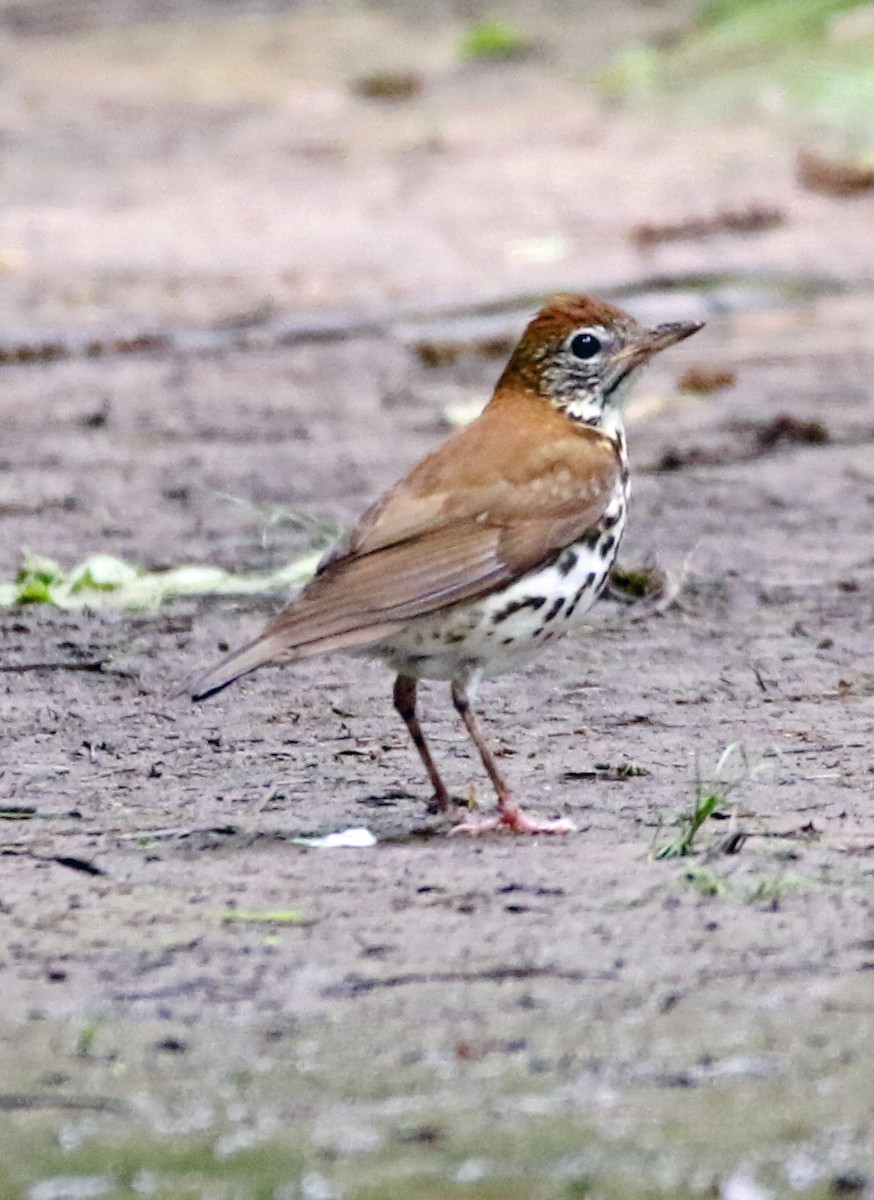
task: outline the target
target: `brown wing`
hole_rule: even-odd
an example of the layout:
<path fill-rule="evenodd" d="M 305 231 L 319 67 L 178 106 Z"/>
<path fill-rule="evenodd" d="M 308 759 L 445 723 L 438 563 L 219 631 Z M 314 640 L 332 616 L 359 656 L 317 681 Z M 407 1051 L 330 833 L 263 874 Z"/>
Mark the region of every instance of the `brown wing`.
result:
<path fill-rule="evenodd" d="M 478 421 L 449 440 L 369 509 L 339 547 L 325 559 L 314 581 L 270 623 L 258 639 L 223 662 L 199 681 L 194 695 L 200 699 L 264 663 L 293 660 L 334 649 L 368 644 L 387 636 L 405 622 L 489 594 L 554 556 L 598 520 L 617 481 L 619 466 L 614 445 L 599 432 L 572 426 L 567 419 L 537 403 L 530 395 L 498 394 Z"/>
<path fill-rule="evenodd" d="M 320 573 L 348 558 L 372 552 L 442 528 L 454 521 L 462 523 L 484 519 L 484 513 L 506 528 L 527 514 L 569 514 L 609 496 L 619 468 L 615 447 L 604 435 L 585 426 L 577 426 L 528 392 L 498 392 L 476 422 L 452 436 L 366 510 L 358 522 L 320 564 Z"/>

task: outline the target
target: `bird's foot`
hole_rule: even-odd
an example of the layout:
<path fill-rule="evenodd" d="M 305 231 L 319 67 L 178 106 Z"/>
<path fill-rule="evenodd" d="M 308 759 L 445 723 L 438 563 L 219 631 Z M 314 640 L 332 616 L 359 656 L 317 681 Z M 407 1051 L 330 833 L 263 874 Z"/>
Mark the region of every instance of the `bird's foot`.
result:
<path fill-rule="evenodd" d="M 514 833 L 535 835 L 540 834 L 565 834 L 575 832 L 576 828 L 573 822 L 566 818 L 555 820 L 543 820 L 530 816 L 519 806 L 513 803 L 504 803 L 496 815 L 485 818 L 477 819 L 472 816 L 466 817 L 450 830 L 450 835 L 461 834 L 476 836 L 505 827 Z"/>
<path fill-rule="evenodd" d="M 431 815 L 441 815 L 446 816 L 455 807 L 448 792 L 435 790 L 426 807 L 426 812 Z"/>

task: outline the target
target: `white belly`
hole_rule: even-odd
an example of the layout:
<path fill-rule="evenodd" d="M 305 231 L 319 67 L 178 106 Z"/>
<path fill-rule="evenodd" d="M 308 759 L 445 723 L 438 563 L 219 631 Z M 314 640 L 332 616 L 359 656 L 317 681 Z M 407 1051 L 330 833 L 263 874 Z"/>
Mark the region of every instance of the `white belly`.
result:
<path fill-rule="evenodd" d="M 524 575 L 511 585 L 471 605 L 463 604 L 409 623 L 402 631 L 364 651 L 380 658 L 398 672 L 421 678 L 450 680 L 469 670 L 487 678 L 517 669 L 537 654 L 540 647 L 553 641 L 576 628 L 601 591 L 616 554 L 626 522 L 626 496 L 619 492 L 603 515 L 600 528 L 564 550 L 553 563 Z"/>

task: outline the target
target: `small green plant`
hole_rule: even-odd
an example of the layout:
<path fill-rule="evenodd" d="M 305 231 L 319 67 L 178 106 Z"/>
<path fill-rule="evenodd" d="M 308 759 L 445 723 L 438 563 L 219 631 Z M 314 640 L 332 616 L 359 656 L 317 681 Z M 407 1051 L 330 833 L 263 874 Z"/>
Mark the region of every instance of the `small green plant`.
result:
<path fill-rule="evenodd" d="M 704 6 L 695 23 L 699 30 L 715 31 L 726 46 L 733 50 L 773 45 L 782 46 L 789 38 L 819 42 L 827 36 L 830 22 L 840 14 L 866 4 L 868 0 L 710 0 Z"/>
<path fill-rule="evenodd" d="M 104 1023 L 104 1017 L 94 1017 L 85 1022 L 76 1039 L 75 1052 L 78 1057 L 87 1057 L 91 1055 L 97 1035 Z"/>
<path fill-rule="evenodd" d="M 236 923 L 282 925 L 299 925 L 304 919 L 300 912 L 292 910 L 259 911 L 230 909 L 224 911 L 219 915 L 224 923 Z"/>
<path fill-rule="evenodd" d="M 684 32 L 667 45 L 632 43 L 595 75 L 595 85 L 612 101 L 680 105 L 684 111 L 699 117 L 733 118 L 754 112 L 768 120 L 780 120 L 801 132 L 830 130 L 830 139 L 850 152 L 871 153 L 871 113 L 874 96 L 874 73 L 871 68 L 874 37 L 869 0 L 713 0 L 700 6 Z M 780 96 L 780 118 L 767 109 L 770 96 Z"/>
<path fill-rule="evenodd" d="M 789 892 L 799 890 L 805 886 L 804 882 L 797 876 L 790 874 L 786 874 L 762 879 L 746 897 L 746 902 L 752 905 L 779 906 L 780 899 Z"/>
<path fill-rule="evenodd" d="M 680 881 L 706 897 L 713 897 L 723 894 L 727 889 L 727 884 L 724 878 L 711 868 L 693 865 L 689 865 L 680 872 Z"/>
<path fill-rule="evenodd" d="M 609 574 L 609 582 L 620 598 L 630 601 L 640 600 L 664 590 L 665 580 L 664 574 L 653 566 L 643 566 L 628 568 L 614 565 Z"/>
<path fill-rule="evenodd" d="M 95 552 L 68 570 L 51 558 L 24 550 L 22 566 L 13 580 L 0 580 L 0 607 L 43 603 L 66 609 L 114 608 L 131 611 L 155 610 L 165 600 L 178 596 L 245 594 L 286 590 L 300 587 L 312 577 L 324 550 L 338 539 L 342 530 L 303 511 L 282 506 L 263 507 L 243 498 L 223 493 L 210 493 L 211 497 L 244 509 L 260 521 L 262 544 L 267 547 L 272 530 L 285 524 L 305 534 L 310 547 L 296 559 L 273 572 L 255 572 L 233 575 L 214 565 L 190 564 L 153 572 L 106 553 Z"/>
<path fill-rule="evenodd" d="M 463 58 L 469 61 L 503 61 L 522 57 L 531 49 L 530 45 L 514 25 L 505 20 L 494 18 L 485 18 L 470 26 L 466 31 L 461 42 L 460 51 Z"/>
<path fill-rule="evenodd" d="M 745 753 L 738 743 L 732 743 L 725 748 L 718 761 L 713 779 L 703 780 L 696 771 L 696 792 L 694 805 L 690 813 L 683 815 L 680 820 L 681 832 L 677 837 L 653 850 L 652 857 L 659 860 L 685 857 L 694 853 L 695 840 L 702 826 L 719 811 L 734 790 L 751 776 Z M 740 755 L 743 766 L 742 773 L 735 778 L 725 778 L 725 770 L 729 760 L 736 752 Z"/>
<path fill-rule="evenodd" d="M 259 504 L 249 498 L 218 491 L 209 491 L 206 495 L 243 511 L 257 521 L 261 527 L 260 539 L 263 547 L 268 547 L 271 535 L 275 529 L 286 526 L 305 534 L 312 550 L 324 551 L 341 537 L 343 530 L 341 526 L 314 516 L 304 510 L 283 505 L 269 505 Z"/>
<path fill-rule="evenodd" d="M 22 566 L 17 575 L 14 582 L 8 589 L 12 599 L 8 602 L 27 603 L 40 603 L 51 602 L 52 589 L 62 580 L 62 573 L 58 564 L 52 560 L 40 555 L 26 554 Z"/>
<path fill-rule="evenodd" d="M 628 779 L 647 776 L 650 772 L 645 768 L 631 763 L 617 764 L 616 771 L 617 777 L 624 779 Z"/>
<path fill-rule="evenodd" d="M 233 575 L 218 567 L 191 564 L 160 571 L 147 571 L 108 554 L 93 554 L 67 572 L 56 562 L 43 556 L 26 553 L 22 567 L 13 582 L 0 581 L 0 608 L 23 604 L 50 604 L 63 609 L 81 609 L 114 608 L 131 611 L 154 609 L 171 597 L 219 594 L 247 594 L 300 587 L 312 577 L 321 554 L 313 550 L 272 573 L 255 572 Z"/>

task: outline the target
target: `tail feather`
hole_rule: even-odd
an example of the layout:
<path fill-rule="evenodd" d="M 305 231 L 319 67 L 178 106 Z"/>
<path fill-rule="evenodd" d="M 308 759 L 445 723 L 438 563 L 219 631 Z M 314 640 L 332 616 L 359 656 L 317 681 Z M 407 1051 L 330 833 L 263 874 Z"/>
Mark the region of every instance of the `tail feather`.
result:
<path fill-rule="evenodd" d="M 265 633 L 238 650 L 232 652 L 196 680 L 191 691 L 192 700 L 200 701 L 216 694 L 235 681 L 265 665 L 284 665 L 337 650 L 349 649 L 370 644 L 395 631 L 398 625 L 393 623 L 343 631 L 332 635 L 318 637 L 301 644 L 289 644 L 288 633 Z"/>
<path fill-rule="evenodd" d="M 237 680 L 269 662 L 276 648 L 270 645 L 272 639 L 260 637 L 242 648 L 227 655 L 213 667 L 200 676 L 193 684 L 191 694 L 193 701 L 203 700 L 219 692 Z"/>

